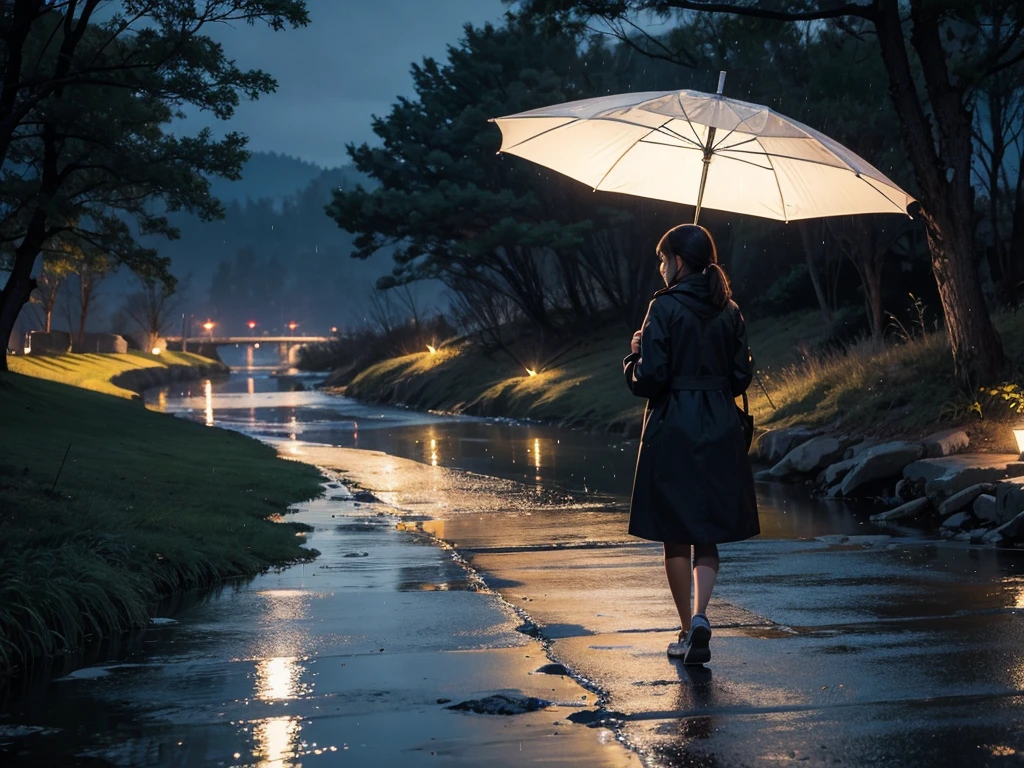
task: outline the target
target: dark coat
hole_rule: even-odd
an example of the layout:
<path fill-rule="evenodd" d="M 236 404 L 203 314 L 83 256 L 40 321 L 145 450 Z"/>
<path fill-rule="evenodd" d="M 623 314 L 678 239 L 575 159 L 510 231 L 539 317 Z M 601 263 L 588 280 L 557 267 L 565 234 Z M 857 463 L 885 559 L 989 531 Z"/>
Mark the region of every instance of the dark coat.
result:
<path fill-rule="evenodd" d="M 624 375 L 633 394 L 648 398 L 632 496 L 629 534 L 650 540 L 683 544 L 714 544 L 750 538 L 760 532 L 753 482 L 744 435 L 734 400 L 748 388 L 754 374 L 743 317 L 735 302 L 720 310 L 711 304 L 708 276 L 696 273 L 655 294 L 643 325 L 640 352 L 624 359 Z"/>

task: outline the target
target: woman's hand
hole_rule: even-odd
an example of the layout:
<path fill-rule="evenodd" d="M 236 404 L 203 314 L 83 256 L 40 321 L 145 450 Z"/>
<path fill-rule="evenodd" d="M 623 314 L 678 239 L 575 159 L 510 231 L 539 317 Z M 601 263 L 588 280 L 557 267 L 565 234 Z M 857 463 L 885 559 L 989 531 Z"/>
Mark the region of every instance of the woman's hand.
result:
<path fill-rule="evenodd" d="M 636 354 L 640 354 L 640 343 L 642 335 L 642 331 L 637 330 L 633 335 L 631 342 L 631 349 L 632 353 Z"/>

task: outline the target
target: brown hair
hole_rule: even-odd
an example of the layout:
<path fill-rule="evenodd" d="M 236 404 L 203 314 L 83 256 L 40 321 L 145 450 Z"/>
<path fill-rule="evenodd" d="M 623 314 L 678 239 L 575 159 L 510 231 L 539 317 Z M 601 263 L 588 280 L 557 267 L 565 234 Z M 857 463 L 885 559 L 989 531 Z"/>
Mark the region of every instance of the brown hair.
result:
<path fill-rule="evenodd" d="M 733 297 L 728 277 L 718 262 L 717 250 L 711 234 L 704 227 L 693 224 L 683 224 L 668 230 L 662 237 L 657 246 L 657 252 L 667 257 L 679 256 L 691 272 L 703 272 L 709 276 L 712 303 L 719 308 L 725 308 Z"/>

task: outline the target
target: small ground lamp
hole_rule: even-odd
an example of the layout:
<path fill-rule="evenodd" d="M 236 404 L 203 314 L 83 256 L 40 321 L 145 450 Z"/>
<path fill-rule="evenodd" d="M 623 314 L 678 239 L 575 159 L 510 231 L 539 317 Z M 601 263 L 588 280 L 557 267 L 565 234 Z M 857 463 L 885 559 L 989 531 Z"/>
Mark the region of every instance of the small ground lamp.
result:
<path fill-rule="evenodd" d="M 1020 459 L 1024 462 L 1024 425 L 1013 429 L 1013 433 L 1015 438 L 1017 447 L 1020 454 Z"/>
<path fill-rule="evenodd" d="M 533 377 L 537 375 L 537 371 L 532 369 L 526 368 L 526 370 L 527 374 L 531 377 Z"/>
<path fill-rule="evenodd" d="M 437 349 L 432 345 L 431 344 L 427 344 L 426 346 L 430 354 L 433 355 L 437 353 Z"/>
<path fill-rule="evenodd" d="M 157 346 L 152 348 L 152 354 L 155 355 L 160 355 L 162 351 L 160 347 Z"/>

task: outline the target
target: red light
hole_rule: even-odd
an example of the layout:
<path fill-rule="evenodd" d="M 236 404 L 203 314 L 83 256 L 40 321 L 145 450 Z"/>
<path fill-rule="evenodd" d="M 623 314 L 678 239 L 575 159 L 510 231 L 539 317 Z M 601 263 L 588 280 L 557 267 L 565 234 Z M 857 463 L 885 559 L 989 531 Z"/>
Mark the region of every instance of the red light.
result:
<path fill-rule="evenodd" d="M 246 324 L 250 330 L 254 329 L 256 326 L 256 322 L 254 321 L 250 321 Z"/>
<path fill-rule="evenodd" d="M 298 327 L 298 323 L 294 322 L 290 322 L 288 325 L 289 329 L 293 331 Z"/>

